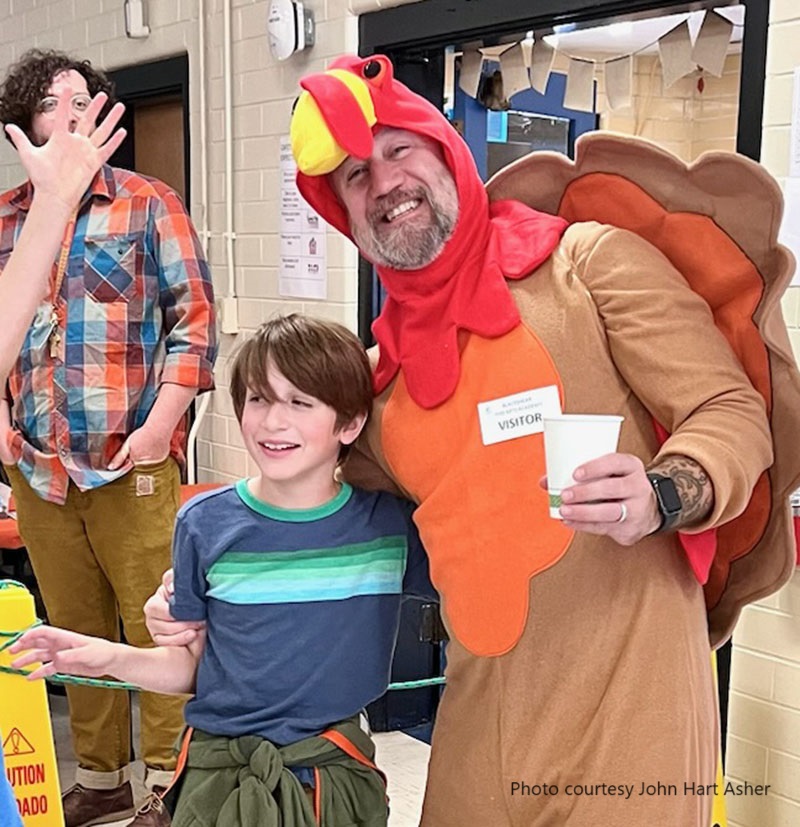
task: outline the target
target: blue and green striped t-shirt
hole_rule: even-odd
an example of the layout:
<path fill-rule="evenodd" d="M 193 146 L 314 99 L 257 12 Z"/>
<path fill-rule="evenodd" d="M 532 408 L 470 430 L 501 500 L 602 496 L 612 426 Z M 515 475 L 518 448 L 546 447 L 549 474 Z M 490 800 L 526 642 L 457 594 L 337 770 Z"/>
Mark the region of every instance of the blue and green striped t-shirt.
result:
<path fill-rule="evenodd" d="M 345 484 L 335 498 L 318 508 L 304 511 L 278 509 L 252 497 L 245 481 L 198 496 L 179 511 L 174 542 L 175 592 L 171 612 L 177 620 L 207 620 L 207 646 L 198 669 L 196 695 L 186 706 L 186 722 L 204 731 L 231 737 L 255 733 L 281 746 L 321 732 L 331 724 L 354 715 L 384 692 L 388 683 L 403 594 L 435 597 L 428 575 L 427 559 L 411 519 L 412 506 L 386 493 L 361 491 Z"/>
<path fill-rule="evenodd" d="M 7 778 L 3 760 L 2 749 L 0 749 L 0 824 L 4 827 L 22 827 L 22 823 L 12 786 Z M 0 745 L 3 741 L 2 732 L 0 732 Z"/>

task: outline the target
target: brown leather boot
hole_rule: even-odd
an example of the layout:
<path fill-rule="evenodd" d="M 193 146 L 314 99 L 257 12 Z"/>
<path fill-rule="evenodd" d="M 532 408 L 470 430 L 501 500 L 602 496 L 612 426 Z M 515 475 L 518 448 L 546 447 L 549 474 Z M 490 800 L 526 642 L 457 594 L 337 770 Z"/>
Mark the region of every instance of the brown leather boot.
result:
<path fill-rule="evenodd" d="M 62 797 L 65 827 L 91 827 L 128 818 L 135 813 L 131 784 L 127 782 L 118 787 L 110 789 L 90 789 L 77 784 L 68 790 Z"/>
<path fill-rule="evenodd" d="M 136 812 L 135 818 L 129 823 L 128 827 L 170 827 L 171 823 L 171 818 L 162 800 L 161 796 L 164 792 L 163 788 L 154 787 L 152 793 L 151 791 L 143 803 Z"/>

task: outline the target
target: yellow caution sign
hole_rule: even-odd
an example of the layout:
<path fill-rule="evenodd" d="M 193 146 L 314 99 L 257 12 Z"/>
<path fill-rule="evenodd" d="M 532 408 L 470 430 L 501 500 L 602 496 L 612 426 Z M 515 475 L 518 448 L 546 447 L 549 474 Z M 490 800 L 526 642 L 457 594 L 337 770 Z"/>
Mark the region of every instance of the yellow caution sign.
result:
<path fill-rule="evenodd" d="M 727 820 L 724 793 L 725 784 L 721 761 L 721 758 L 717 768 L 716 789 L 716 793 L 713 800 L 712 819 L 712 827 L 727 827 L 728 824 Z"/>
<path fill-rule="evenodd" d="M 12 787 L 25 827 L 64 827 L 60 791 L 45 681 L 29 682 L 22 676 L 0 672 L 0 732 L 2 736 L 2 751 L 7 777 Z M 4 580 L 0 585 L 0 630 L 7 633 L 25 630 L 35 622 L 34 600 L 26 587 Z M 0 665 L 8 666 L 14 657 L 4 650 L 0 655 Z"/>
<path fill-rule="evenodd" d="M 724 793 L 725 786 L 721 755 L 718 762 L 715 790 L 712 813 L 712 827 L 727 827 L 728 823 L 727 820 Z M 716 652 L 712 651 L 712 669 L 716 693 L 718 684 L 718 676 Z"/>

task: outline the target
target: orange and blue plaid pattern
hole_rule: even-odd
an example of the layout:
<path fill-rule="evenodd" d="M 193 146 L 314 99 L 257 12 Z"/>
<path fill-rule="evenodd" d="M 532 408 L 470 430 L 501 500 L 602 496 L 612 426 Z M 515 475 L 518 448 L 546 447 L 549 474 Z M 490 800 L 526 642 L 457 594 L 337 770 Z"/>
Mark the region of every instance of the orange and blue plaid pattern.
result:
<path fill-rule="evenodd" d="M 8 384 L 14 429 L 10 445 L 21 471 L 38 495 L 49 501 L 64 503 L 70 479 L 82 490 L 98 487 L 129 472 L 131 464 L 110 472 L 107 464 L 133 430 L 143 426 L 163 382 L 204 390 L 213 388 L 213 367 L 217 346 L 212 286 L 208 267 L 191 221 L 178 195 L 161 182 L 107 166 L 98 173 L 79 210 L 64 278 L 56 301 L 61 321 L 59 346 L 53 354 L 49 345 L 51 304 L 44 301 L 34 319 Z M 29 182 L 0 196 L 0 276 L 27 214 L 32 194 Z M 173 436 L 171 453 L 182 462 L 185 430 L 181 425 Z"/>

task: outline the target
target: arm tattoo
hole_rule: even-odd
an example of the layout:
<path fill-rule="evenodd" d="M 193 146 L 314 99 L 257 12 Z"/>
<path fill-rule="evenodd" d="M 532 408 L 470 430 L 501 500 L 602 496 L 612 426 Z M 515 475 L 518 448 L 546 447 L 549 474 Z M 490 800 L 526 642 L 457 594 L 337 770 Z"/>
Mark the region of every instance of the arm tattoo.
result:
<path fill-rule="evenodd" d="M 714 504 L 714 496 L 713 485 L 703 467 L 695 461 L 685 456 L 673 455 L 664 457 L 658 465 L 648 470 L 668 476 L 674 481 L 682 503 L 683 511 L 680 519 L 676 527 L 690 526 L 700 522 L 711 512 Z"/>

